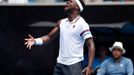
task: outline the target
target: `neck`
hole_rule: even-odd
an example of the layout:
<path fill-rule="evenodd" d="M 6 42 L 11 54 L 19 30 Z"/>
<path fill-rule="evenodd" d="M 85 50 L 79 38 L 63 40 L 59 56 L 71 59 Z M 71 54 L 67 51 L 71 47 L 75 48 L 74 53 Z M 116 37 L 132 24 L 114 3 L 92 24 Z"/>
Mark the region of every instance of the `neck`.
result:
<path fill-rule="evenodd" d="M 69 21 L 73 21 L 78 15 L 79 17 L 79 13 L 76 11 L 72 11 L 72 13 L 70 13 L 68 17 Z"/>
<path fill-rule="evenodd" d="M 114 58 L 116 63 L 119 63 L 121 58 L 122 57 L 118 58 Z"/>

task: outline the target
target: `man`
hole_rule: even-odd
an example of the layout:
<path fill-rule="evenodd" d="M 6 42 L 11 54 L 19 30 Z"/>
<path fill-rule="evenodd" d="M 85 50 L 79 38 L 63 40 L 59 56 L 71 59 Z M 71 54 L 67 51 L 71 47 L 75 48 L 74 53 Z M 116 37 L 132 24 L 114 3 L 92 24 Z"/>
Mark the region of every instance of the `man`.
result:
<path fill-rule="evenodd" d="M 83 10 L 85 5 L 83 1 L 84 0 L 69 0 L 68 2 L 67 0 L 66 7 L 64 9 L 65 11 L 68 15 L 68 17 L 59 21 L 52 31 L 47 35 L 39 38 L 33 38 L 30 34 L 28 39 L 25 39 L 26 41 L 25 45 L 27 45 L 27 48 L 31 49 L 31 46 L 36 45 L 42 45 L 42 44 L 47 42 L 54 38 L 57 33 L 59 32 L 60 34 L 60 40 L 59 55 L 57 59 L 57 63 L 54 70 L 54 75 L 82 75 L 81 62 L 83 59 L 83 47 L 85 40 L 89 49 L 89 61 L 88 66 L 82 71 L 87 75 L 91 74 L 91 68 L 94 57 L 95 50 L 94 45 L 93 38 L 89 29 L 89 26 L 85 21 L 80 15 L 80 14 Z"/>
<path fill-rule="evenodd" d="M 111 48 L 108 49 L 112 52 L 113 57 L 110 58 L 106 60 L 102 63 L 100 68 L 99 69 L 97 75 L 133 75 L 133 64 L 131 60 L 132 59 L 127 58 L 122 56 L 123 53 L 124 55 L 126 51 L 123 47 L 123 46 L 122 42 L 115 42 Z"/>
<path fill-rule="evenodd" d="M 99 46 L 98 49 L 98 53 L 97 51 L 98 55 L 94 58 L 93 67 L 93 74 L 95 74 L 96 75 L 97 71 L 99 68 L 102 62 L 111 57 L 109 55 L 108 57 L 108 52 L 107 48 L 103 46 Z"/>

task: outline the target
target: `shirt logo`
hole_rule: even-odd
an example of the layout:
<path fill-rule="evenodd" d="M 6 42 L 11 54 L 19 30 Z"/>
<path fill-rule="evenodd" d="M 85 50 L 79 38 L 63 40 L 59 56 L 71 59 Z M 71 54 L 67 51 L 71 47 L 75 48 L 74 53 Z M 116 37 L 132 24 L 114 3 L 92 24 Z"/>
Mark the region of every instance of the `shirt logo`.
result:
<path fill-rule="evenodd" d="M 75 28 L 75 25 L 73 25 L 73 28 Z"/>
<path fill-rule="evenodd" d="M 123 64 L 120 64 L 120 67 L 123 67 Z"/>

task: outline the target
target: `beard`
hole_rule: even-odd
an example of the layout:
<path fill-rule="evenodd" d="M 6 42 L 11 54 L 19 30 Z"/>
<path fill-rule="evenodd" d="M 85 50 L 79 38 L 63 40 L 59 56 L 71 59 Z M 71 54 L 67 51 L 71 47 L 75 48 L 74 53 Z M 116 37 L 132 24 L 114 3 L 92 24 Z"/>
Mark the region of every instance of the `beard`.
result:
<path fill-rule="evenodd" d="M 71 13 L 71 9 L 70 9 L 66 7 L 65 8 L 64 10 L 65 14 L 70 14 Z"/>
<path fill-rule="evenodd" d="M 71 9 L 65 8 L 64 11 L 67 16 L 71 15 L 73 13 L 74 9 Z"/>
<path fill-rule="evenodd" d="M 116 60 L 118 60 L 122 57 L 119 55 L 113 55 L 113 58 Z"/>

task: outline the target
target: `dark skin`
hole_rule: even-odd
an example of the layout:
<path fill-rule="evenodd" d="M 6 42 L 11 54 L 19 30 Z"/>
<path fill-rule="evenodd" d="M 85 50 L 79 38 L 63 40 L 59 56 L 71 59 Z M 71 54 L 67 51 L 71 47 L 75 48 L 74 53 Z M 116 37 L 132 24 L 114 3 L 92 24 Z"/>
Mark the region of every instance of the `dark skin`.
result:
<path fill-rule="evenodd" d="M 77 16 L 79 16 L 80 13 L 79 8 L 79 7 L 75 1 L 76 0 L 69 0 L 69 2 L 68 0 L 64 9 L 67 14 L 68 14 L 68 18 L 70 22 L 74 20 Z M 91 71 L 92 67 L 91 68 L 93 61 L 95 52 L 94 41 L 93 43 L 93 38 L 88 38 L 87 40 L 86 38 L 86 43 L 88 47 L 89 51 L 88 50 L 89 54 L 88 52 L 89 56 L 89 61 L 88 65 L 83 71 L 85 75 L 91 75 Z M 49 32 L 47 36 L 40 37 L 43 41 L 44 42 L 48 42 L 54 38 L 59 32 L 60 28 L 59 27 L 60 21 L 58 21 L 55 27 Z M 25 44 L 27 48 L 31 49 L 32 45 L 33 46 L 35 42 L 34 38 L 35 39 L 33 36 L 29 35 L 29 38 L 26 38 L 25 41 L 26 41 Z"/>
<path fill-rule="evenodd" d="M 112 51 L 113 58 L 116 60 L 114 61 L 118 63 L 120 59 L 121 58 L 123 53 L 121 49 L 118 48 L 114 48 Z"/>

